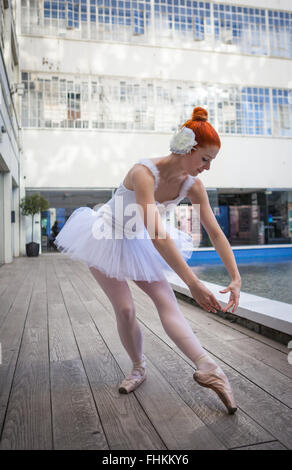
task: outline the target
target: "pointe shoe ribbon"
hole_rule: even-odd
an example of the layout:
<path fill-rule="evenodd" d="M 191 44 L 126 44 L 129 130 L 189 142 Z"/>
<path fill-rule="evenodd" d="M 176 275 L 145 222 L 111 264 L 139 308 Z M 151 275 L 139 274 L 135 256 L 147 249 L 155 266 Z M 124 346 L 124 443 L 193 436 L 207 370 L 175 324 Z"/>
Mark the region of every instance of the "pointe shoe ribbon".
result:
<path fill-rule="evenodd" d="M 228 414 L 233 414 L 236 412 L 237 408 L 233 393 L 228 379 L 220 367 L 217 366 L 213 369 L 206 371 L 202 370 L 198 370 L 194 372 L 193 377 L 196 382 L 200 385 L 204 387 L 209 388 L 216 392 L 219 397 L 222 401 L 228 410 Z"/>

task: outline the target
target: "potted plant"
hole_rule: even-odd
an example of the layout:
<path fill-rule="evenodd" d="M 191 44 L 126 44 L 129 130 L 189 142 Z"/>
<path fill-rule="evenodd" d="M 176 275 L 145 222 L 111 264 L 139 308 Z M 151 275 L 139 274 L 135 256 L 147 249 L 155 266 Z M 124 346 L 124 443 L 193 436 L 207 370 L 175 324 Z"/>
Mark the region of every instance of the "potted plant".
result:
<path fill-rule="evenodd" d="M 47 210 L 49 206 L 48 201 L 40 194 L 34 194 L 30 196 L 26 196 L 21 200 L 20 207 L 22 210 L 22 215 L 32 215 L 32 241 L 26 244 L 26 252 L 27 256 L 39 256 L 39 243 L 34 243 L 33 238 L 34 216 L 41 211 Z"/>

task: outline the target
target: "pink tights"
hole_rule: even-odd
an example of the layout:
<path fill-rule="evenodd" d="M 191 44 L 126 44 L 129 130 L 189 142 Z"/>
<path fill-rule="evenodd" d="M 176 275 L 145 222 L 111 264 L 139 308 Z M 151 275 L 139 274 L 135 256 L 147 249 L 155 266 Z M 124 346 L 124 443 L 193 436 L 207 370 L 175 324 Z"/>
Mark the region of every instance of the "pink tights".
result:
<path fill-rule="evenodd" d="M 146 281 L 134 281 L 138 287 L 142 289 L 153 301 L 157 309 L 160 319 L 165 330 L 168 335 L 182 352 L 200 369 L 211 369 L 216 363 L 207 354 L 200 344 L 196 336 L 180 310 L 177 300 L 170 285 L 166 280 L 149 283 Z M 91 267 L 90 271 L 101 287 L 109 299 L 112 305 L 116 315 L 117 325 L 118 332 L 122 343 L 133 363 L 136 363 L 142 360 L 143 348 L 143 342 L 142 331 L 136 318 L 134 302 L 127 281 L 120 281 L 114 278 L 107 277 L 105 274 L 95 268 Z"/>

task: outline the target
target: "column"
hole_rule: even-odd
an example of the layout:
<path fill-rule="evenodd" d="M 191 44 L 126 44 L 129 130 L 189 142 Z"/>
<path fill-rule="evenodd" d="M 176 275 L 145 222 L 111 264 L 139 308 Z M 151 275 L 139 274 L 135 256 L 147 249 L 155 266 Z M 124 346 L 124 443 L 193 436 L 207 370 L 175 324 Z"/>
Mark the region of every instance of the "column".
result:
<path fill-rule="evenodd" d="M 11 201 L 12 181 L 11 172 L 4 172 L 3 175 L 4 208 L 3 212 L 4 216 L 3 218 L 4 222 L 4 262 L 9 263 L 13 261 L 12 249 L 11 244 L 12 240 L 11 225 L 12 227 L 11 220 Z"/>

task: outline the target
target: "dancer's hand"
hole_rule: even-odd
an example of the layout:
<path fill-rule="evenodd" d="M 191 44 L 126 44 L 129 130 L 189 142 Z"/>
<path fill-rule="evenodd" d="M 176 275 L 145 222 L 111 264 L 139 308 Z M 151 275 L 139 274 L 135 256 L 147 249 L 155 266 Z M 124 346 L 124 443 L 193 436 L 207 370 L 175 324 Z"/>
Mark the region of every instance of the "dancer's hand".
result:
<path fill-rule="evenodd" d="M 230 291 L 229 303 L 228 304 L 223 311 L 224 313 L 230 308 L 233 306 L 233 309 L 231 313 L 234 313 L 238 306 L 239 302 L 241 283 L 241 281 L 232 281 L 228 286 L 228 287 L 223 290 L 219 291 L 221 293 L 226 293 Z"/>
<path fill-rule="evenodd" d="M 216 313 L 217 310 L 222 310 L 222 308 L 220 304 L 210 290 L 207 289 L 202 282 L 199 281 L 199 282 L 193 285 L 189 286 L 189 288 L 193 297 L 196 301 L 202 308 L 208 312 L 212 312 Z"/>

